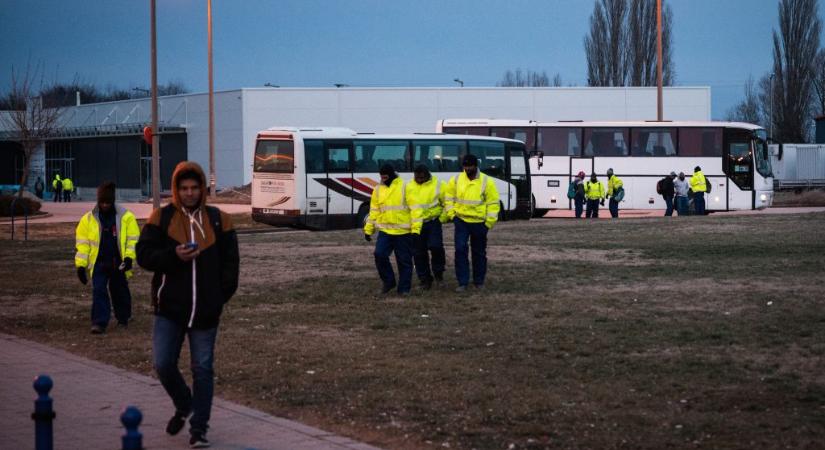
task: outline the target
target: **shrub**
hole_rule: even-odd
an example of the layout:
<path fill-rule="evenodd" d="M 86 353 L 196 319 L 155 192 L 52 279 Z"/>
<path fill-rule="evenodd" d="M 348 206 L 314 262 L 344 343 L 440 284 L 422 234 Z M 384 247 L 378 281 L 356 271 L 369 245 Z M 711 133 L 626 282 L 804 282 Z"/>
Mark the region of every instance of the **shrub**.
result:
<path fill-rule="evenodd" d="M 18 198 L 17 195 L 0 195 L 0 217 L 6 217 L 11 216 L 11 206 L 13 201 L 16 199 L 14 215 L 19 216 L 23 215 L 24 209 L 24 205 L 27 207 L 29 216 L 39 211 L 41 207 L 41 203 L 26 197 Z"/>

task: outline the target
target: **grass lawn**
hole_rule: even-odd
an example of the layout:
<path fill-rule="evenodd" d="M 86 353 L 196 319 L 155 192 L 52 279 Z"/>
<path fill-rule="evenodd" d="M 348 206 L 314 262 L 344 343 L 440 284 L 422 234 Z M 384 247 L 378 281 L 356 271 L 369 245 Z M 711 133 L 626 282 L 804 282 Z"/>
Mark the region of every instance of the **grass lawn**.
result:
<path fill-rule="evenodd" d="M 801 448 L 822 446 L 825 441 L 825 213 L 807 215 L 634 219 L 607 221 L 539 220 L 499 224 L 489 235 L 487 289 L 457 296 L 451 270 L 442 290 L 415 293 L 410 299 L 376 298 L 379 283 L 372 259 L 372 248 L 357 230 L 316 233 L 294 232 L 241 235 L 241 287 L 227 307 L 220 328 L 216 361 L 216 395 L 388 448 L 654 448 Z M 131 282 L 135 320 L 127 333 L 113 330 L 101 337 L 89 335 L 90 290 L 74 279 L 72 227 L 42 226 L 33 228 L 34 242 L 0 240 L 0 330 L 139 372 L 151 375 L 149 273 L 139 272 Z M 452 228 L 446 227 L 448 264 L 452 264 Z M 0 226 L 1 239 L 8 239 L 8 226 Z"/>

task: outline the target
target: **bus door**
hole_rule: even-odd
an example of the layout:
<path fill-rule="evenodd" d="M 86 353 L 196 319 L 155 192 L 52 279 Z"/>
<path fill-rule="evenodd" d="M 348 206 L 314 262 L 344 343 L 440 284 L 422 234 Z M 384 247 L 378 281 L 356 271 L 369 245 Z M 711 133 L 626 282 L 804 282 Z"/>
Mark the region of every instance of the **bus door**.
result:
<path fill-rule="evenodd" d="M 585 173 L 585 182 L 589 179 L 590 175 L 594 170 L 594 157 L 570 157 L 570 171 L 568 184 L 580 171 Z M 572 209 L 573 205 L 573 199 L 568 199 L 568 209 Z M 567 189 L 565 186 L 565 196 Z"/>
<path fill-rule="evenodd" d="M 325 141 L 325 150 L 327 174 L 327 207 L 327 227 L 342 227 L 350 225 L 353 208 L 353 188 L 352 183 L 353 177 L 351 156 L 352 152 L 352 141 Z"/>

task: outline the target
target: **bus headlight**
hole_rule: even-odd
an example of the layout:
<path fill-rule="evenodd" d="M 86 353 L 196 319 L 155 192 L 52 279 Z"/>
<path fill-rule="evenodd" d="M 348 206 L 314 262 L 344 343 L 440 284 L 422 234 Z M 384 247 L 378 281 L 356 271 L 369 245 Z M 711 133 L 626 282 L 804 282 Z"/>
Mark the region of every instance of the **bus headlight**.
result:
<path fill-rule="evenodd" d="M 551 196 L 551 203 L 556 203 L 557 199 L 555 196 Z"/>
<path fill-rule="evenodd" d="M 720 201 L 720 197 L 718 196 L 717 195 L 714 199 L 715 202 L 719 202 Z"/>
<path fill-rule="evenodd" d="M 767 196 L 766 194 L 762 194 L 760 195 L 760 199 L 762 202 L 766 202 L 767 200 Z"/>

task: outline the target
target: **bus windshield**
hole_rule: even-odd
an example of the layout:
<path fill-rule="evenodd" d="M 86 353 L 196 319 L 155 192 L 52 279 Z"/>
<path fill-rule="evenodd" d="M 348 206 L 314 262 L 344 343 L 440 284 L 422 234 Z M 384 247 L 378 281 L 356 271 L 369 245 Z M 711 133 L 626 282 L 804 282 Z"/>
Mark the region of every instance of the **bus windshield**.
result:
<path fill-rule="evenodd" d="M 755 167 L 757 172 L 764 177 L 773 177 L 770 158 L 767 143 L 767 135 L 765 130 L 756 130 L 754 134 L 754 153 Z"/>
<path fill-rule="evenodd" d="M 255 152 L 254 163 L 254 172 L 287 173 L 293 173 L 294 163 L 294 145 L 292 140 L 260 140 L 257 144 Z"/>

